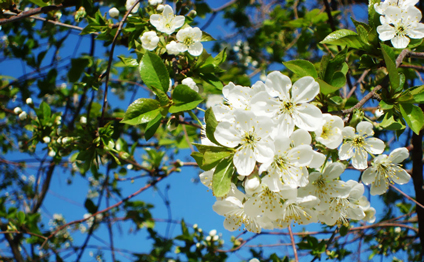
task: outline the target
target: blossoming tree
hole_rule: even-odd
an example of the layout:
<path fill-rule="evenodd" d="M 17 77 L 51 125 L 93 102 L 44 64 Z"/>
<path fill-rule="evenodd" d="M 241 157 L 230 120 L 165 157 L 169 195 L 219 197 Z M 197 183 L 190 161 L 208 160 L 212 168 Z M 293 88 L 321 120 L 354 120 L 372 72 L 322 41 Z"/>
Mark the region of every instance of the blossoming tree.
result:
<path fill-rule="evenodd" d="M 369 259 L 377 255 L 399 261 L 422 261 L 424 245 L 423 132 L 424 119 L 423 51 L 424 28 L 420 3 L 416 1 L 323 2 L 291 1 L 224 1 L 219 7 L 212 1 L 189 1 L 136 0 L 104 2 L 64 0 L 60 1 L 24 0 L 20 2 L 2 1 L 0 17 L 2 54 L 0 88 L 0 169 L 3 175 L 0 200 L 1 256 L 4 261 L 86 260 L 87 256 L 96 256 L 96 260 L 119 261 L 125 258 L 134 261 L 221 261 L 238 254 L 251 261 L 276 261 L 330 259 L 336 260 Z M 224 237 L 214 229 L 207 234 L 198 226 L 215 227 L 190 220 L 190 213 L 182 220 L 171 220 L 172 200 L 166 195 L 170 188 L 160 186 L 179 173 L 202 183 L 216 202 L 209 206 L 225 229 Z M 47 200 L 56 194 L 54 177 L 68 174 L 67 183 L 88 183 L 83 203 L 76 203 L 77 195 L 67 201 L 85 207 L 86 215 L 69 218 L 52 209 Z M 154 216 L 152 203 L 136 200 L 152 188 L 157 190 L 168 212 L 165 235 L 157 224 L 164 221 Z M 125 236 L 115 236 L 127 224 L 142 235 L 138 239 L 149 251 L 126 250 Z M 228 27 L 224 36 L 211 27 L 223 19 Z M 271 237 L 276 242 L 267 246 L 254 241 Z M 172 223 L 181 225 L 179 234 L 169 233 Z M 137 185 L 137 190 L 129 191 L 128 180 Z M 103 246 L 89 245 L 95 237 Z M 275 248 L 284 245 L 290 246 L 289 252 Z M 20 61 L 22 72 L 17 69 L 16 58 Z M 237 231 L 225 244 L 224 238 Z M 96 234 L 108 235 L 107 241 Z M 187 169 L 200 175 L 191 176 Z M 191 194 L 182 188 L 180 194 Z M 188 226 L 185 221 L 199 224 Z M 89 52 L 77 50 L 88 47 Z"/>

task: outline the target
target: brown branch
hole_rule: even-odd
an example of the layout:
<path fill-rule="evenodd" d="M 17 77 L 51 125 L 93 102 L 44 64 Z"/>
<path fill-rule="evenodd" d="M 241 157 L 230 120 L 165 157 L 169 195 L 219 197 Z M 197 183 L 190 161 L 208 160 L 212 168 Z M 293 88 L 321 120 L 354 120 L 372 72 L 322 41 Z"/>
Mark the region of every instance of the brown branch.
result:
<path fill-rule="evenodd" d="M 108 85 L 110 74 L 110 70 L 112 63 L 113 59 L 113 55 L 117 39 L 122 30 L 123 26 L 129 15 L 133 9 L 137 4 L 139 4 L 140 0 L 138 0 L 134 2 L 134 3 L 131 7 L 125 14 L 123 18 L 119 23 L 119 25 L 114 37 L 112 41 L 111 51 L 110 51 L 108 63 L 106 73 L 105 86 L 104 97 L 103 101 L 101 118 L 99 122 L 99 126 L 103 126 L 103 120 L 108 103 L 107 99 L 108 89 Z"/>
<path fill-rule="evenodd" d="M 396 190 L 411 201 L 415 203 L 415 204 L 423 209 L 424 209 L 424 205 L 421 204 L 417 201 L 411 197 L 409 196 L 405 193 L 396 187 L 394 185 L 390 184 L 391 187 Z"/>
<path fill-rule="evenodd" d="M 216 252 L 223 253 L 233 252 L 238 250 L 242 247 L 247 243 L 255 238 L 261 234 L 259 233 L 260 234 L 256 234 L 249 238 L 245 240 L 241 239 L 239 240 L 241 240 L 241 244 L 238 246 L 234 248 L 227 250 L 222 250 L 220 249 L 216 250 Z"/>
<path fill-rule="evenodd" d="M 370 99 L 376 94 L 378 93 L 376 92 L 382 89 L 382 85 L 378 85 L 371 91 L 366 95 L 354 106 L 348 109 L 347 109 L 340 111 L 334 111 L 330 113 L 337 114 L 349 114 L 353 112 L 355 110 L 360 108 Z"/>
<path fill-rule="evenodd" d="M 60 231 L 65 228 L 74 224 L 78 224 L 86 221 L 91 218 L 96 216 L 96 215 L 104 213 L 114 208 L 119 206 L 125 202 L 136 196 L 146 190 L 153 186 L 159 182 L 163 179 L 167 177 L 168 176 L 161 176 L 152 182 L 146 185 L 137 191 L 123 199 L 115 204 L 108 207 L 102 210 L 96 212 L 85 218 L 78 220 L 72 221 L 68 223 L 61 226 L 49 235 L 45 241 L 43 243 L 40 248 L 43 248 L 46 243 L 50 239 Z"/>
<path fill-rule="evenodd" d="M 293 250 L 295 258 L 295 261 L 298 262 L 299 262 L 299 260 L 297 252 L 296 245 L 293 234 L 291 227 L 291 224 L 290 226 L 289 224 L 288 229 L 290 236 L 291 243 Z"/>
<path fill-rule="evenodd" d="M 346 97 L 346 99 L 349 99 L 353 94 L 356 89 L 357 85 L 362 83 L 367 74 L 372 70 L 368 69 L 366 70 L 365 70 L 357 81 L 356 81 Z"/>
<path fill-rule="evenodd" d="M 56 166 L 56 165 L 52 160 L 50 163 L 50 166 L 46 174 L 46 177 L 42 187 L 42 189 L 36 200 L 36 204 L 33 207 L 31 211 L 32 214 L 36 213 L 41 206 L 48 191 L 53 173 Z"/>
<path fill-rule="evenodd" d="M 419 71 L 423 71 L 424 73 L 424 66 L 414 65 L 409 65 L 401 64 L 400 67 L 403 68 L 409 68 L 414 69 Z"/>

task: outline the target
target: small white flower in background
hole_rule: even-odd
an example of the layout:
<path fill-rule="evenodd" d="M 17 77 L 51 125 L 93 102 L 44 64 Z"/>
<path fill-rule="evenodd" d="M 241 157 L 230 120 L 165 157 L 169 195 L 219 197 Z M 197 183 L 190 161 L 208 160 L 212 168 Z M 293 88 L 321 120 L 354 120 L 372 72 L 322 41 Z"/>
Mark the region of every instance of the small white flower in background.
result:
<path fill-rule="evenodd" d="M 67 144 L 68 142 L 72 141 L 72 138 L 68 137 L 63 137 L 62 142 L 63 144 Z"/>
<path fill-rule="evenodd" d="M 401 185 L 406 183 L 410 180 L 410 176 L 404 169 L 400 167 L 400 163 L 409 157 L 409 151 L 405 148 L 397 148 L 391 152 L 389 156 L 384 154 L 377 157 L 374 160 L 371 167 L 365 170 L 362 175 L 362 181 L 367 185 L 371 184 L 371 195 L 380 195 L 384 193 L 388 190 L 390 184 L 396 183 Z"/>
<path fill-rule="evenodd" d="M 136 1 L 137 0 L 127 0 L 126 3 L 126 9 L 128 10 L 133 6 Z M 139 3 L 132 9 L 131 13 L 135 13 L 139 11 L 138 10 L 140 5 Z"/>
<path fill-rule="evenodd" d="M 384 115 L 384 111 L 381 109 L 377 109 L 375 112 L 375 113 L 376 118 L 379 118 Z"/>
<path fill-rule="evenodd" d="M 15 114 L 19 115 L 22 111 L 23 110 L 19 107 L 15 107 L 13 111 L 14 111 Z"/>
<path fill-rule="evenodd" d="M 212 240 L 214 241 L 218 241 L 219 240 L 219 236 L 218 235 L 214 235 L 216 236 L 213 236 Z"/>
<path fill-rule="evenodd" d="M 24 111 L 20 113 L 18 117 L 19 117 L 20 120 L 25 120 L 27 117 L 27 113 Z"/>
<path fill-rule="evenodd" d="M 155 5 L 160 4 L 164 1 L 162 0 L 148 0 L 148 1 L 150 5 Z"/>
<path fill-rule="evenodd" d="M 163 11 L 164 7 L 166 6 L 162 4 L 159 4 L 156 9 L 158 11 Z"/>
<path fill-rule="evenodd" d="M 119 17 L 119 11 L 116 7 L 112 7 L 114 8 L 111 8 L 108 12 L 110 16 L 110 17 L 114 18 Z"/>
<path fill-rule="evenodd" d="M 217 234 L 217 230 L 214 229 L 210 231 L 209 234 L 209 235 L 213 237 L 214 236 Z"/>
<path fill-rule="evenodd" d="M 27 98 L 26 100 L 26 104 L 31 105 L 33 104 L 32 98 Z"/>
<path fill-rule="evenodd" d="M 249 262 L 259 262 L 261 261 L 256 258 L 251 258 L 253 259 L 249 260 Z"/>
<path fill-rule="evenodd" d="M 154 14 L 150 16 L 150 23 L 159 31 L 168 34 L 172 34 L 176 29 L 182 27 L 185 21 L 185 17 L 180 15 L 176 16 L 174 14 L 172 7 L 166 4 L 161 15 L 157 14 Z"/>
<path fill-rule="evenodd" d="M 56 152 L 52 150 L 51 149 L 48 153 L 48 154 L 50 157 L 54 157 L 56 154 Z"/>
<path fill-rule="evenodd" d="M 379 35 L 380 40 L 385 41 L 391 40 L 392 45 L 396 48 L 406 48 L 410 42 L 410 38 L 416 39 L 420 39 L 424 37 L 424 24 L 420 23 L 422 16 L 421 11 L 413 6 L 408 6 L 406 9 L 402 10 L 398 7 L 390 6 L 385 10 L 385 16 L 380 16 L 381 25 L 377 27 L 377 31 Z"/>
<path fill-rule="evenodd" d="M 334 149 L 338 147 L 341 143 L 343 139 L 342 131 L 344 126 L 343 120 L 340 117 L 331 115 L 332 114 L 323 114 L 323 117 L 324 123 L 323 127 L 316 130 L 315 133 L 317 137 L 316 138 L 317 141 L 323 144 L 327 147 L 331 149 Z"/>
<path fill-rule="evenodd" d="M 87 124 L 87 118 L 85 116 L 81 116 L 80 121 L 81 124 Z"/>
<path fill-rule="evenodd" d="M 357 133 L 355 135 L 355 129 L 352 127 L 344 127 L 343 132 L 342 130 L 344 141 L 342 145 L 339 150 L 339 156 L 340 160 L 347 160 L 352 158 L 352 164 L 354 168 L 359 169 L 366 169 L 368 166 L 367 160 L 368 158 L 368 153 L 375 154 L 380 154 L 384 151 L 385 145 L 383 141 L 377 138 L 371 137 L 374 135 L 373 126 L 372 124 L 368 122 L 363 121 L 357 124 L 356 129 Z"/>
<path fill-rule="evenodd" d="M 184 79 L 183 78 L 182 83 L 183 85 L 187 85 L 188 86 L 193 90 L 197 92 L 199 92 L 199 88 L 198 87 L 192 78 L 188 77 Z"/>
<path fill-rule="evenodd" d="M 44 137 L 43 138 L 44 143 L 50 143 L 51 139 L 52 138 L 46 136 Z"/>
<path fill-rule="evenodd" d="M 155 31 L 147 31 L 149 32 L 144 32 L 140 39 L 142 43 L 142 47 L 147 50 L 152 51 L 157 47 L 159 41 L 159 37 L 157 35 Z"/>
<path fill-rule="evenodd" d="M 202 31 L 197 27 L 191 28 L 193 27 L 189 27 L 179 30 L 176 36 L 178 41 L 179 41 L 178 45 L 181 53 L 182 52 L 188 51 L 191 55 L 195 56 L 199 56 L 202 52 L 203 50 L 203 46 L 201 42 L 200 43 L 202 36 Z"/>
<path fill-rule="evenodd" d="M 179 46 L 176 41 L 171 41 L 170 43 L 166 45 L 166 47 L 168 54 L 173 55 L 177 55 L 181 53 L 179 47 Z"/>
<path fill-rule="evenodd" d="M 133 165 L 131 164 L 129 164 L 125 167 L 129 170 L 133 169 Z"/>
<path fill-rule="evenodd" d="M 385 14 L 386 9 L 390 6 L 394 7 L 398 7 L 402 9 L 406 9 L 409 6 L 414 6 L 420 1 L 418 0 L 384 0 L 386 1 L 374 4 L 375 11 L 380 14 L 383 15 Z"/>
<path fill-rule="evenodd" d="M 209 242 L 211 241 L 211 236 L 208 236 L 204 239 Z"/>

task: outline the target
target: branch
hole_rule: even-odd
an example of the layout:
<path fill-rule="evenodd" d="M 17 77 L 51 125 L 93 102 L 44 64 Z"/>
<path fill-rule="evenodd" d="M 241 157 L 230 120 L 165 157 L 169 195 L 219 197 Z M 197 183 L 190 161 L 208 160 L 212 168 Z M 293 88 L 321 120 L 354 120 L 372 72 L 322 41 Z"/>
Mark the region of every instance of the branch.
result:
<path fill-rule="evenodd" d="M 41 206 L 43 202 L 49 188 L 51 180 L 56 165 L 52 160 L 50 163 L 50 166 L 47 172 L 45 181 L 44 181 L 41 192 L 40 193 L 37 198 L 37 202 L 36 203 L 33 207 L 31 211 L 32 214 L 36 213 Z"/>
<path fill-rule="evenodd" d="M 291 227 L 291 224 L 290 226 L 289 224 L 288 229 L 290 235 L 291 243 L 293 250 L 295 258 L 295 261 L 298 262 L 299 260 L 297 252 L 296 245 L 293 234 Z"/>
<path fill-rule="evenodd" d="M 378 85 L 371 91 L 366 95 L 354 106 L 348 109 L 347 109 L 340 111 L 334 111 L 330 113 L 337 114 L 349 114 L 353 112 L 353 111 L 362 107 L 366 102 L 377 94 L 377 90 L 378 91 L 382 89 L 382 85 Z"/>
<path fill-rule="evenodd" d="M 413 202 L 418 206 L 422 208 L 423 209 L 424 209 L 424 205 L 421 204 L 411 197 L 409 196 L 405 193 L 396 187 L 394 185 L 390 184 L 391 187 L 396 190 L 404 196 Z"/>
<path fill-rule="evenodd" d="M 146 185 L 142 188 L 115 204 L 110 206 L 87 217 L 82 219 L 73 221 L 68 223 L 61 226 L 49 235 L 45 241 L 43 243 L 40 248 L 44 248 L 43 247 L 47 242 L 50 239 L 63 229 L 71 225 L 81 223 L 86 221 L 92 217 L 95 217 L 96 215 L 104 213 L 120 205 L 141 193 L 149 188 L 153 186 L 163 179 L 167 177 L 168 176 L 161 176 L 149 184 Z"/>

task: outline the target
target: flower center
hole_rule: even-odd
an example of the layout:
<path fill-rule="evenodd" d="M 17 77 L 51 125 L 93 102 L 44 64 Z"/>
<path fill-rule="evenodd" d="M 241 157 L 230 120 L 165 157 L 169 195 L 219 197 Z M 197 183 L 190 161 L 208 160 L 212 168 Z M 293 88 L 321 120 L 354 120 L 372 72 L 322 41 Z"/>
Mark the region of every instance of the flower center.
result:
<path fill-rule="evenodd" d="M 321 137 L 324 139 L 328 139 L 331 134 L 331 132 L 330 128 L 326 125 L 324 125 L 322 131 Z"/>
<path fill-rule="evenodd" d="M 193 39 L 190 37 L 188 37 L 184 39 L 184 43 L 186 46 L 190 46 L 195 43 Z"/>
<path fill-rule="evenodd" d="M 254 131 L 250 131 L 252 132 L 245 132 L 244 136 L 242 140 L 242 144 L 245 146 L 247 146 L 253 148 L 256 142 L 260 140 L 256 138 L 256 133 L 255 135 Z"/>
<path fill-rule="evenodd" d="M 292 114 L 294 110 L 294 104 L 290 101 L 284 101 L 281 106 L 280 111 L 281 113 L 285 113 Z"/>
<path fill-rule="evenodd" d="M 281 155 L 276 155 L 274 158 L 274 160 L 273 165 L 281 172 L 288 169 L 289 163 L 288 159 L 285 156 Z"/>
<path fill-rule="evenodd" d="M 323 177 L 324 176 L 320 176 L 315 182 L 315 185 L 320 189 L 324 188 L 325 186 L 325 181 Z"/>
<path fill-rule="evenodd" d="M 364 147 L 365 143 L 365 141 L 364 137 L 360 136 L 356 136 L 353 140 L 353 142 L 352 140 L 354 146 L 357 147 Z"/>

